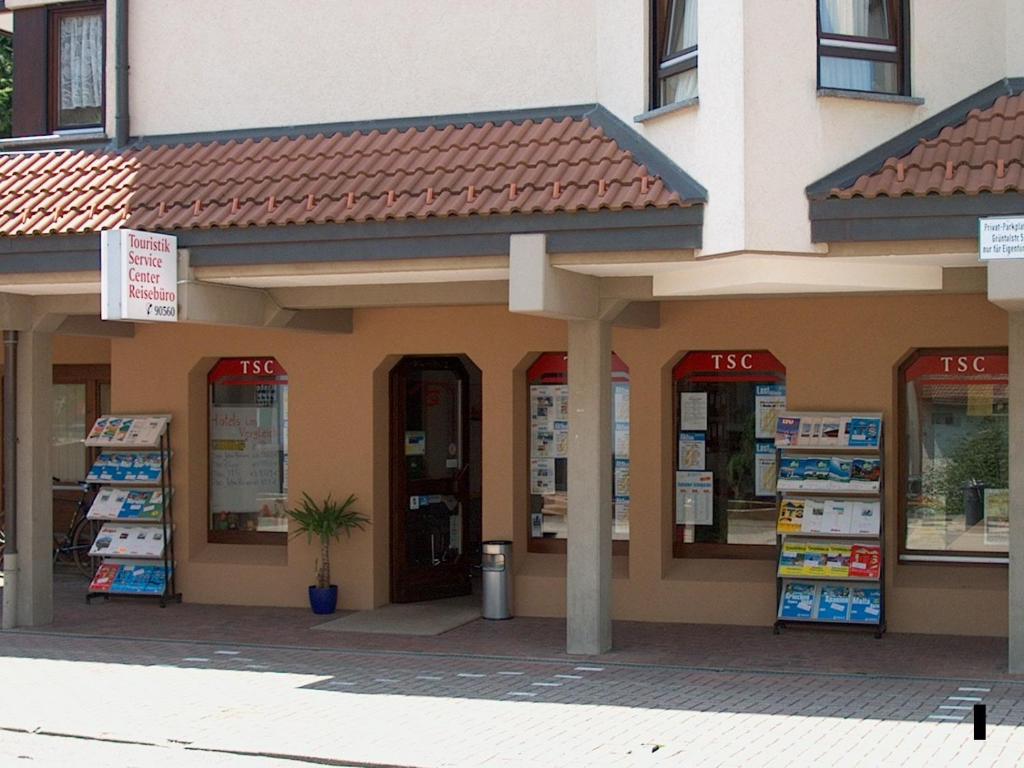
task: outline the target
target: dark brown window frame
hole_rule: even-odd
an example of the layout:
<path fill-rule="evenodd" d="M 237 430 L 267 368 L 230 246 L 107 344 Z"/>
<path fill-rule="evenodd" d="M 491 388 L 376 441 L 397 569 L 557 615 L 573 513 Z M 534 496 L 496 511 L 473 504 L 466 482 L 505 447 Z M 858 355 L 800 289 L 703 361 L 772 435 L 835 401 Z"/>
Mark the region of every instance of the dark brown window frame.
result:
<path fill-rule="evenodd" d="M 817 40 L 816 79 L 819 89 L 826 87 L 830 90 L 848 90 L 852 93 L 878 93 L 888 95 L 911 96 L 910 44 L 910 0 L 886 0 L 892 19 L 892 33 L 887 39 L 847 35 L 840 35 L 823 33 L 821 23 L 820 1 L 815 0 Z M 897 73 L 898 81 L 895 95 L 886 92 L 867 90 L 843 89 L 832 86 L 821 86 L 821 60 L 823 56 L 876 61 L 897 64 Z M 829 44 L 829 40 L 840 42 L 895 46 L 896 51 L 877 51 L 845 47 Z"/>
<path fill-rule="evenodd" d="M 206 422 L 205 449 L 207 456 L 206 499 L 204 517 L 208 543 L 219 544 L 287 546 L 289 534 L 285 532 L 214 530 L 210 526 L 210 431 L 211 385 L 207 379 L 205 385 L 206 409 Z M 226 360 L 246 358 L 272 358 L 276 361 L 276 356 L 268 355 L 266 356 L 229 356 L 218 358 L 210 368 L 210 373 L 221 361 Z"/>
<path fill-rule="evenodd" d="M 719 542 L 697 542 L 685 543 L 676 541 L 675 504 L 675 491 L 670 489 L 671 499 L 670 505 L 672 514 L 669 519 L 668 534 L 672 543 L 672 559 L 677 560 L 719 559 L 740 560 L 775 560 L 777 556 L 776 545 L 731 544 Z M 675 455 L 680 426 L 679 398 L 676 389 L 676 382 L 674 375 L 671 381 L 672 419 L 672 430 L 668 438 L 672 441 L 671 455 Z M 706 350 L 696 349 L 680 353 L 672 367 L 674 371 L 691 352 L 702 352 Z M 767 349 L 750 349 L 745 351 L 775 355 Z M 674 490 L 675 459 L 672 460 L 673 471 L 669 475 Z M 727 354 L 730 350 L 717 350 Z"/>
<path fill-rule="evenodd" d="M 663 104 L 661 100 L 662 83 L 665 79 L 689 70 L 698 68 L 697 44 L 677 52 L 666 53 L 664 49 L 669 30 L 672 3 L 678 2 L 683 4 L 685 15 L 687 0 L 650 0 L 651 34 L 651 68 L 649 102 L 651 110 L 674 103 Z M 662 64 L 682 56 L 689 57 L 662 70 Z"/>
<path fill-rule="evenodd" d="M 106 25 L 105 2 L 93 0 L 89 2 L 57 7 L 48 9 L 47 25 L 47 124 L 50 132 L 95 129 L 103 127 L 106 109 Z M 59 124 L 60 111 L 59 106 L 60 91 L 59 40 L 60 22 L 64 19 L 77 16 L 94 15 L 98 13 L 103 21 L 103 96 L 100 107 L 100 121 L 94 124 L 63 127 Z"/>
<path fill-rule="evenodd" d="M 911 350 L 894 366 L 897 412 L 896 420 L 897 437 L 897 448 L 896 452 L 898 485 L 896 489 L 897 529 L 897 563 L 901 566 L 961 566 L 1006 568 L 1009 564 L 985 562 L 983 558 L 991 558 L 1000 556 L 990 553 L 955 550 L 935 550 L 906 549 L 907 502 L 905 491 L 908 480 L 907 463 L 908 451 L 905 419 L 908 412 L 905 373 L 921 357 L 937 355 L 968 356 L 1000 355 L 1008 356 L 1008 347 L 924 347 Z M 940 558 L 959 558 L 959 562 Z M 905 555 L 916 559 L 904 560 Z"/>

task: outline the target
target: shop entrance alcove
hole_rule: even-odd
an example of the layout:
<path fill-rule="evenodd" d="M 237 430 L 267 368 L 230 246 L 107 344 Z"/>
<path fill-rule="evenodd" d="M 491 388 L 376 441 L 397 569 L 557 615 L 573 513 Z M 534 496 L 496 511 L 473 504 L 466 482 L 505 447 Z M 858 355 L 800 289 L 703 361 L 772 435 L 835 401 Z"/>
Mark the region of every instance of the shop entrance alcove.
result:
<path fill-rule="evenodd" d="M 459 356 L 406 356 L 390 371 L 390 602 L 406 603 L 471 594 L 473 567 L 480 563 L 481 521 L 481 411 L 480 370 L 467 359 Z"/>

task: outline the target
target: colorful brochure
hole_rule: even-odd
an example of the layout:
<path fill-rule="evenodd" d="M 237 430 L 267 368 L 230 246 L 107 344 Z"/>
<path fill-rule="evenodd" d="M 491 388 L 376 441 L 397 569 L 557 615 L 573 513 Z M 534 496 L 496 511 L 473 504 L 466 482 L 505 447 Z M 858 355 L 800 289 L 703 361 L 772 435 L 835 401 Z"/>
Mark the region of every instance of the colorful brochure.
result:
<path fill-rule="evenodd" d="M 94 520 L 134 519 L 139 520 L 161 520 L 163 513 L 163 495 L 160 489 L 149 489 L 105 487 L 99 490 L 89 511 L 87 517 Z"/>
<path fill-rule="evenodd" d="M 99 532 L 89 552 L 90 556 L 123 557 L 161 557 L 164 550 L 164 532 L 162 526 L 104 523 Z"/>
<path fill-rule="evenodd" d="M 154 451 L 126 452 L 113 452 L 103 451 L 95 462 L 86 477 L 87 482 L 99 483 L 112 482 L 118 483 L 125 482 L 159 482 L 161 478 L 161 453 Z"/>
<path fill-rule="evenodd" d="M 849 571 L 849 577 L 877 580 L 880 578 L 881 564 L 881 551 L 879 545 L 866 545 L 856 544 L 851 547 L 851 557 Z"/>
<path fill-rule="evenodd" d="M 859 623 L 879 624 L 881 617 L 881 593 L 879 588 L 875 587 L 851 586 L 850 593 L 850 612 L 849 621 Z"/>
<path fill-rule="evenodd" d="M 832 578 L 838 577 L 843 578 L 847 577 L 849 573 L 849 567 L 851 556 L 851 544 L 831 543 L 828 546 L 828 559 L 827 568 L 828 576 Z"/>
<path fill-rule="evenodd" d="M 168 424 L 168 416 L 128 416 L 122 417 L 106 415 L 96 421 L 85 440 L 86 446 L 145 447 L 156 447 Z"/>
<path fill-rule="evenodd" d="M 828 481 L 829 480 L 830 487 L 840 486 L 849 484 L 851 477 L 851 467 L 852 463 L 850 457 L 841 457 L 833 456 L 830 460 Z"/>
<path fill-rule="evenodd" d="M 799 446 L 804 447 L 827 447 L 832 446 L 870 449 L 879 447 L 881 442 L 882 420 L 880 416 L 864 416 L 837 414 L 791 414 L 780 411 L 776 414 L 775 443 L 777 447 Z M 757 430 L 762 429 L 760 409 L 758 415 Z M 757 436 L 762 436 L 759 430 Z"/>
<path fill-rule="evenodd" d="M 805 505 L 805 500 L 801 499 L 781 499 L 779 507 L 779 511 L 777 523 L 777 533 L 798 533 L 804 530 L 803 526 Z"/>
<path fill-rule="evenodd" d="M 807 544 L 796 542 L 786 541 L 783 545 L 779 560 L 778 575 L 783 576 L 794 576 L 805 575 L 804 570 L 804 558 L 807 548 Z"/>
<path fill-rule="evenodd" d="M 123 562 L 104 562 L 98 568 L 89 587 L 90 592 L 119 594 L 162 595 L 166 587 L 166 573 L 162 563 Z"/>
<path fill-rule="evenodd" d="M 875 448 L 879 446 L 881 434 L 881 419 L 876 417 L 851 417 L 847 420 L 845 442 L 850 447 Z"/>
<path fill-rule="evenodd" d="M 827 584 L 821 586 L 816 617 L 820 621 L 848 621 L 850 611 L 850 586 Z"/>
<path fill-rule="evenodd" d="M 784 447 L 799 445 L 800 419 L 796 417 L 778 416 L 776 425 L 775 442 L 776 447 Z"/>
<path fill-rule="evenodd" d="M 783 590 L 778 614 L 779 618 L 800 619 L 812 619 L 815 601 L 818 586 L 812 583 L 787 581 Z"/>
<path fill-rule="evenodd" d="M 879 487 L 881 474 L 881 461 L 877 458 L 869 458 L 857 457 L 852 460 L 850 470 L 849 488 L 856 490 L 878 491 Z"/>
<path fill-rule="evenodd" d="M 806 456 L 790 454 L 784 454 L 779 465 L 777 486 L 778 490 L 821 490 L 845 492 L 878 491 L 880 487 L 881 465 L 880 459 L 876 458 L 841 456 Z"/>
<path fill-rule="evenodd" d="M 807 543 L 806 547 L 801 575 L 814 576 L 828 576 L 828 565 L 829 545 L 826 543 Z"/>

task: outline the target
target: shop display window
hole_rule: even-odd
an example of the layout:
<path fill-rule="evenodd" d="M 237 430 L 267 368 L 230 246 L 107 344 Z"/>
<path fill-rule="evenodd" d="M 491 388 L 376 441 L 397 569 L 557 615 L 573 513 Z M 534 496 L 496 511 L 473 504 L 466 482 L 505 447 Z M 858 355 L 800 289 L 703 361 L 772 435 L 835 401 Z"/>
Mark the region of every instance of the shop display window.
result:
<path fill-rule="evenodd" d="M 1008 416 L 1008 357 L 1005 350 L 918 350 L 900 367 L 901 411 L 901 560 L 991 559 L 997 562 L 1007 562 L 1009 517 Z"/>
<path fill-rule="evenodd" d="M 673 552 L 675 556 L 774 558 L 776 527 L 776 455 L 774 444 L 776 416 L 786 408 L 785 368 L 771 353 L 763 351 L 700 351 L 687 353 L 673 369 L 675 445 Z"/>
<path fill-rule="evenodd" d="M 222 358 L 209 373 L 209 541 L 224 543 L 286 544 L 288 523 L 284 512 L 288 488 L 288 374 L 274 358 Z"/>
<path fill-rule="evenodd" d="M 540 355 L 528 370 L 529 412 L 530 551 L 549 552 L 564 552 L 567 535 L 567 478 L 568 461 L 567 454 L 569 409 L 568 360 L 565 352 L 550 352 Z M 613 352 L 612 359 L 612 481 L 613 510 L 611 522 L 614 554 L 625 554 L 629 535 L 629 371 L 625 363 Z"/>

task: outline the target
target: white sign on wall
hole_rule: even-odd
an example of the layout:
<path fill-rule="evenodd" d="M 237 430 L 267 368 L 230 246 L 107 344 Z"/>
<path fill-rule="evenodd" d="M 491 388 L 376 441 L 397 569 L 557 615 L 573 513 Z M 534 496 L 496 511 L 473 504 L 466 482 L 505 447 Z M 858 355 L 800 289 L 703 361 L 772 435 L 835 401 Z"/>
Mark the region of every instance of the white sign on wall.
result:
<path fill-rule="evenodd" d="M 979 219 L 979 260 L 1010 259 L 1024 258 L 1024 216 L 1016 217 L 992 217 Z"/>
<path fill-rule="evenodd" d="M 175 236 L 125 229 L 101 232 L 101 318 L 105 320 L 119 320 L 172 322 L 177 320 L 177 241 Z"/>

